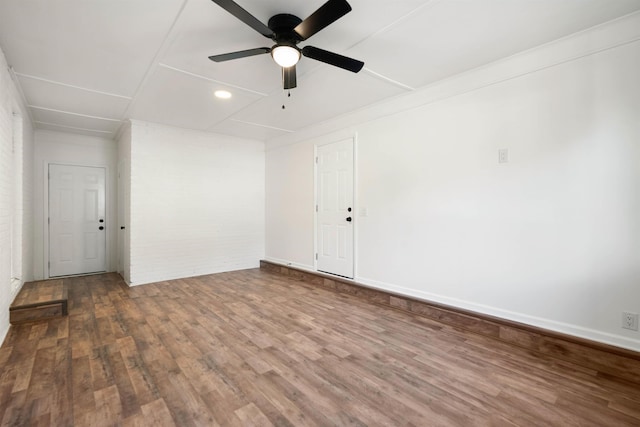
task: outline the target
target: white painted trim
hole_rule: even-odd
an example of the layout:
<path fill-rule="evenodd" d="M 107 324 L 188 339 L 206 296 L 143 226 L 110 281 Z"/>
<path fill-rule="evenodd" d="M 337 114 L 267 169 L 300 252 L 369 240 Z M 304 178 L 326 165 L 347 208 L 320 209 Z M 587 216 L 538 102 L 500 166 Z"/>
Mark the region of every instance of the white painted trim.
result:
<path fill-rule="evenodd" d="M 52 84 L 71 88 L 93 93 L 130 100 L 131 100 L 131 97 L 92 89 L 82 87 L 51 80 L 40 77 L 35 76 L 17 72 L 14 72 L 17 76 L 35 80 L 41 81 Z"/>
<path fill-rule="evenodd" d="M 358 171 L 358 133 L 354 133 L 352 138 L 353 150 L 353 177 L 352 181 L 353 189 L 353 205 L 352 209 L 353 227 L 353 278 L 357 277 L 358 273 L 358 242 L 360 217 L 359 216 L 359 210 Z"/>
<path fill-rule="evenodd" d="M 58 128 L 69 129 L 78 130 L 97 133 L 111 134 L 114 132 L 110 131 L 107 131 L 99 130 L 69 126 L 52 123 L 47 122 L 35 121 L 32 123 L 39 124 L 49 126 L 60 127 Z"/>
<path fill-rule="evenodd" d="M 313 273 L 318 273 L 314 265 L 309 265 L 296 263 L 285 260 L 272 257 L 265 257 L 264 260 L 270 262 L 284 266 L 291 267 Z"/>
<path fill-rule="evenodd" d="M 317 181 L 318 169 L 318 164 L 316 159 L 318 158 L 318 145 L 314 143 L 313 150 L 313 160 L 312 158 L 313 166 L 313 199 L 314 203 L 313 208 L 313 252 L 312 256 L 313 260 L 313 271 L 317 273 L 318 236 L 317 237 L 318 219 L 318 213 L 317 209 L 318 205 L 318 193 L 317 189 L 318 185 Z"/>
<path fill-rule="evenodd" d="M 372 288 L 428 302 L 438 303 L 461 309 L 537 327 L 551 331 L 582 338 L 635 351 L 640 351 L 640 340 L 612 334 L 578 326 L 505 310 L 494 307 L 431 293 L 403 287 L 388 283 L 360 277 L 356 277 L 354 281 Z"/>
<path fill-rule="evenodd" d="M 19 97 L 30 120 L 33 125 L 34 119 L 33 115 L 31 111 L 27 106 L 28 105 L 27 100 L 17 75 L 13 67 L 9 67 L 8 70 L 14 84 Z M 20 108 L 21 112 L 24 108 Z"/>
<path fill-rule="evenodd" d="M 39 106 L 32 105 L 28 105 L 29 108 L 37 109 L 47 111 L 76 116 L 80 117 L 93 119 L 107 121 L 118 122 L 123 121 L 120 119 L 108 118 L 96 116 L 89 115 L 78 113 L 61 110 L 50 108 Z"/>
<path fill-rule="evenodd" d="M 241 123 L 254 126 L 259 127 L 270 129 L 291 133 L 296 132 L 293 130 L 291 130 L 262 124 L 258 123 L 245 121 L 237 119 L 230 119 L 230 121 L 235 121 L 233 122 Z M 211 127 L 215 126 L 219 123 L 217 123 L 211 126 Z"/>
<path fill-rule="evenodd" d="M 243 87 L 239 86 L 226 82 L 214 79 L 194 73 L 174 67 L 168 65 L 163 63 L 159 63 L 158 66 L 167 69 L 190 76 L 199 79 L 218 84 L 228 87 L 237 89 L 246 92 L 264 97 L 268 97 L 268 94 Z"/>
<path fill-rule="evenodd" d="M 391 84 L 408 91 L 413 91 L 416 89 L 412 87 L 398 81 L 392 79 L 374 71 L 366 67 L 362 70 L 373 77 L 383 81 Z"/>

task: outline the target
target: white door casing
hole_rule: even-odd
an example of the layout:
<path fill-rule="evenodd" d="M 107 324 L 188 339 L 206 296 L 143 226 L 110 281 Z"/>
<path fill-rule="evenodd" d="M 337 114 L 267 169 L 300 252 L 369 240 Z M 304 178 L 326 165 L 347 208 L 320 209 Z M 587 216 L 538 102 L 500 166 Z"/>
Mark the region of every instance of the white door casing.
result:
<path fill-rule="evenodd" d="M 118 197 L 117 204 L 117 222 L 120 229 L 117 236 L 117 272 L 124 277 L 124 254 L 125 250 L 124 235 L 125 213 L 124 198 L 125 191 L 124 188 L 125 186 L 123 177 L 122 177 L 125 161 L 121 160 L 117 166 L 117 193 Z"/>
<path fill-rule="evenodd" d="M 97 167 L 77 166 L 49 164 L 49 277 L 83 274 L 106 271 L 106 199 L 105 168 Z"/>
<path fill-rule="evenodd" d="M 316 168 L 317 203 L 316 236 L 317 270 L 324 272 L 349 278 L 354 278 L 354 225 L 355 213 L 354 209 L 353 174 L 354 168 L 353 139 L 345 140 L 317 147 Z"/>

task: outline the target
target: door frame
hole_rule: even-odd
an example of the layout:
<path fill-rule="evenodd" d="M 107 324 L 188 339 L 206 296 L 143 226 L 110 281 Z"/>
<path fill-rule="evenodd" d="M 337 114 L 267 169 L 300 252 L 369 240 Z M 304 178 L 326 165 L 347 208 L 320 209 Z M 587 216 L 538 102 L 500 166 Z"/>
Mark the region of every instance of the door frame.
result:
<path fill-rule="evenodd" d="M 105 224 L 111 224 L 111 219 L 109 213 L 109 208 L 111 200 L 109 196 L 110 192 L 109 180 L 111 172 L 109 166 L 104 164 L 90 164 L 61 161 L 45 160 L 43 167 L 43 216 L 42 220 L 43 234 L 43 279 L 51 279 L 49 265 L 50 260 L 49 233 L 49 165 L 69 166 L 103 168 L 105 171 Z M 111 263 L 111 245 L 110 230 L 108 227 L 105 239 L 105 262 L 106 272 L 111 271 L 110 267 Z M 70 276 L 56 276 L 57 278 Z M 84 275 L 80 273 L 78 276 Z"/>
<path fill-rule="evenodd" d="M 317 257 L 318 251 L 318 213 L 316 209 L 318 205 L 318 165 L 316 161 L 318 154 L 318 147 L 328 145 L 350 139 L 352 140 L 353 154 L 352 180 L 353 186 L 353 279 L 350 279 L 342 276 L 334 275 L 342 280 L 349 280 L 356 281 L 358 274 L 358 243 L 359 213 L 358 204 L 358 145 L 358 136 L 357 132 L 343 137 L 333 138 L 329 141 L 315 143 L 313 147 L 313 159 L 312 159 L 314 175 L 313 199 L 314 203 L 312 207 L 314 220 L 313 223 L 314 230 L 313 243 L 313 267 L 314 271 L 318 272 L 318 261 Z"/>

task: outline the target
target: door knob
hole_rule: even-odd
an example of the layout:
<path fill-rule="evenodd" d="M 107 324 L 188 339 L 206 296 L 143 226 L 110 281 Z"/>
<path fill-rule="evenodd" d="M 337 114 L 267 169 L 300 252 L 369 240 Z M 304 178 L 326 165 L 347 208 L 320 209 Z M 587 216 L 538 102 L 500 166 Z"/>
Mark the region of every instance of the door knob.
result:
<path fill-rule="evenodd" d="M 347 222 L 351 222 L 352 220 L 352 218 L 351 217 L 347 217 L 346 220 Z"/>
<path fill-rule="evenodd" d="M 105 228 L 103 226 L 99 226 L 99 230 L 103 230 Z"/>

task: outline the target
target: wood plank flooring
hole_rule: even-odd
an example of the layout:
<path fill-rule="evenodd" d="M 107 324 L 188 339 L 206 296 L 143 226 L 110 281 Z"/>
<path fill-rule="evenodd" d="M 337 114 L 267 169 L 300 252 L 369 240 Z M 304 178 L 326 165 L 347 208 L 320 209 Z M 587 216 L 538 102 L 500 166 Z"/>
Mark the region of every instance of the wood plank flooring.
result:
<path fill-rule="evenodd" d="M 10 323 L 15 324 L 34 321 L 56 317 L 61 317 L 67 315 L 67 292 L 62 279 L 50 280 L 25 283 L 13 302 L 10 307 Z"/>
<path fill-rule="evenodd" d="M 531 425 L 640 426 L 640 384 L 627 378 L 607 374 L 448 326 L 431 319 L 374 304 L 355 296 L 337 293 L 279 275 L 256 269 L 199 277 L 128 288 L 115 273 L 67 279 L 70 316 L 36 323 L 13 326 L 0 350 L 0 425 L 65 426 L 271 426 L 422 426 Z"/>

